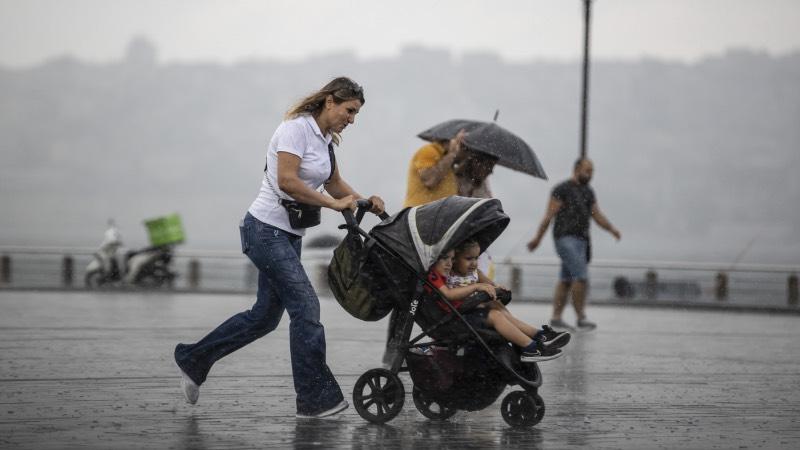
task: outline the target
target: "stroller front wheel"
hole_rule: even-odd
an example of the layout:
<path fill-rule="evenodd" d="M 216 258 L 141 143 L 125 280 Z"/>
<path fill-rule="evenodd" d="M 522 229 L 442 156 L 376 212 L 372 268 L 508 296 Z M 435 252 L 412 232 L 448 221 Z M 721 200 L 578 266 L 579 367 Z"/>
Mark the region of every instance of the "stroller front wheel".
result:
<path fill-rule="evenodd" d="M 402 409 L 405 397 L 405 391 L 402 383 L 397 375 L 386 369 L 376 368 L 366 372 L 359 377 L 354 386 L 353 397 L 354 407 L 361 417 L 370 422 L 380 424 L 387 422 L 397 416 Z"/>
<path fill-rule="evenodd" d="M 529 427 L 538 424 L 544 416 L 545 412 L 545 405 L 543 399 L 538 394 L 528 393 L 524 391 L 515 391 L 508 394 L 503 400 L 501 406 L 501 413 L 505 421 L 513 427 Z"/>

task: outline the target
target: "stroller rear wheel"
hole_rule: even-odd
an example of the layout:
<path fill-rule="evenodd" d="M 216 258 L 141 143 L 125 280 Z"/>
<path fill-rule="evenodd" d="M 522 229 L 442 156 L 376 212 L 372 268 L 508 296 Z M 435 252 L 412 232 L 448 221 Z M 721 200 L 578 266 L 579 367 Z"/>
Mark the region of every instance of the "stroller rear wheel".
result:
<path fill-rule="evenodd" d="M 438 401 L 433 399 L 428 396 L 421 390 L 418 387 L 414 386 L 412 392 L 413 401 L 417 409 L 426 417 L 433 420 L 446 420 L 454 415 L 458 410 L 454 408 L 449 408 L 443 405 Z"/>
<path fill-rule="evenodd" d="M 370 422 L 381 424 L 389 421 L 398 415 L 404 405 L 405 391 L 402 383 L 397 375 L 386 369 L 376 368 L 368 371 L 361 375 L 354 386 L 353 399 L 354 407 L 361 417 Z"/>
<path fill-rule="evenodd" d="M 544 416 L 545 412 L 545 405 L 543 400 L 538 394 L 530 393 L 523 391 L 515 391 L 508 394 L 503 400 L 501 406 L 501 413 L 505 421 L 513 427 L 529 427 L 538 424 Z"/>

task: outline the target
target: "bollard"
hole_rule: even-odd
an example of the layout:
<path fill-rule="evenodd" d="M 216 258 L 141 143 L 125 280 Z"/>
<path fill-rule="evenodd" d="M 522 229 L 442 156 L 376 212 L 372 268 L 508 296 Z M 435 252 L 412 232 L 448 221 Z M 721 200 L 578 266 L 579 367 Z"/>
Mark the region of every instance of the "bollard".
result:
<path fill-rule="evenodd" d="M 73 283 L 74 271 L 74 263 L 73 258 L 69 255 L 64 255 L 62 262 L 62 285 L 65 287 L 72 287 Z"/>
<path fill-rule="evenodd" d="M 511 285 L 511 291 L 516 299 L 522 298 L 522 269 L 518 266 L 512 266 L 511 271 L 511 279 L 510 283 Z"/>
<path fill-rule="evenodd" d="M 719 301 L 723 301 L 727 300 L 728 296 L 728 278 L 727 274 L 723 272 L 719 272 L 716 276 L 715 289 L 715 298 Z"/>
<path fill-rule="evenodd" d="M 200 288 L 201 277 L 200 264 L 197 259 L 192 259 L 189 261 L 188 274 L 188 284 L 189 289 L 196 290 Z"/>
<path fill-rule="evenodd" d="M 788 304 L 791 306 L 796 306 L 798 303 L 798 276 L 795 274 L 793 274 L 788 277 L 787 284 L 787 290 Z"/>
<path fill-rule="evenodd" d="M 622 276 L 618 276 L 614 278 L 612 285 L 613 292 L 615 293 L 616 297 L 621 299 L 626 300 L 633 298 L 634 294 L 634 288 L 626 277 Z"/>
<path fill-rule="evenodd" d="M 657 298 L 658 290 L 658 280 L 657 273 L 651 269 L 646 273 L 645 278 L 645 295 L 647 299 L 653 300 Z"/>
<path fill-rule="evenodd" d="M 3 255 L 0 259 L 0 285 L 6 285 L 11 283 L 11 258 L 7 255 Z"/>

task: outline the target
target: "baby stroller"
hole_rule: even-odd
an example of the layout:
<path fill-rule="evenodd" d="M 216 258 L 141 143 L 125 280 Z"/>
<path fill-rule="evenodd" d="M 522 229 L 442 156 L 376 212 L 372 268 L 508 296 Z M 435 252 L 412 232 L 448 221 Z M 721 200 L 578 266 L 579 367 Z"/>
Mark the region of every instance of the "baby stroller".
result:
<path fill-rule="evenodd" d="M 344 212 L 348 234 L 335 251 L 328 272 L 329 284 L 336 299 L 351 315 L 366 321 L 378 320 L 393 312 L 390 342 L 395 342 L 389 368 L 373 368 L 360 376 L 354 386 L 353 404 L 360 417 L 374 423 L 386 423 L 402 411 L 406 391 L 397 373 L 409 372 L 413 384 L 412 397 L 416 408 L 427 418 L 444 421 L 459 410 L 474 411 L 484 409 L 496 401 L 507 385 L 517 385 L 523 388 L 506 394 L 501 404 L 502 417 L 510 425 L 516 427 L 532 427 L 544 417 L 545 405 L 537 390 L 543 382 L 537 363 L 520 363 L 519 350 L 493 330 L 472 327 L 461 315 L 489 297 L 477 294 L 467 299 L 458 311 L 427 280 L 427 272 L 441 254 L 468 238 L 475 239 L 484 250 L 501 234 L 510 220 L 497 199 L 479 199 L 453 196 L 421 206 L 405 209 L 391 218 L 384 214 L 381 222 L 368 233 L 360 228 L 361 219 L 371 205 L 361 200 L 355 216 L 350 210 Z M 411 337 L 414 322 L 423 330 L 419 335 Z M 448 313 L 438 306 L 437 300 L 447 305 Z M 511 299 L 508 291 L 504 303 Z"/>

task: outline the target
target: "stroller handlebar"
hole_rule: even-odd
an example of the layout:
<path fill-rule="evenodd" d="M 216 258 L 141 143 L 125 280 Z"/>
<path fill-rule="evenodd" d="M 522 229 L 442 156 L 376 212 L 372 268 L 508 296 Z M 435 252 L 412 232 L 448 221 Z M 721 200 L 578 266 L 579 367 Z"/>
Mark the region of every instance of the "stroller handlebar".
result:
<path fill-rule="evenodd" d="M 371 201 L 367 199 L 360 199 L 356 201 L 357 207 L 355 214 L 349 208 L 341 211 L 346 223 L 345 227 L 349 229 L 358 227 L 367 211 L 371 210 L 373 205 Z M 386 212 L 383 212 L 378 215 L 381 220 L 384 220 L 390 217 Z"/>

